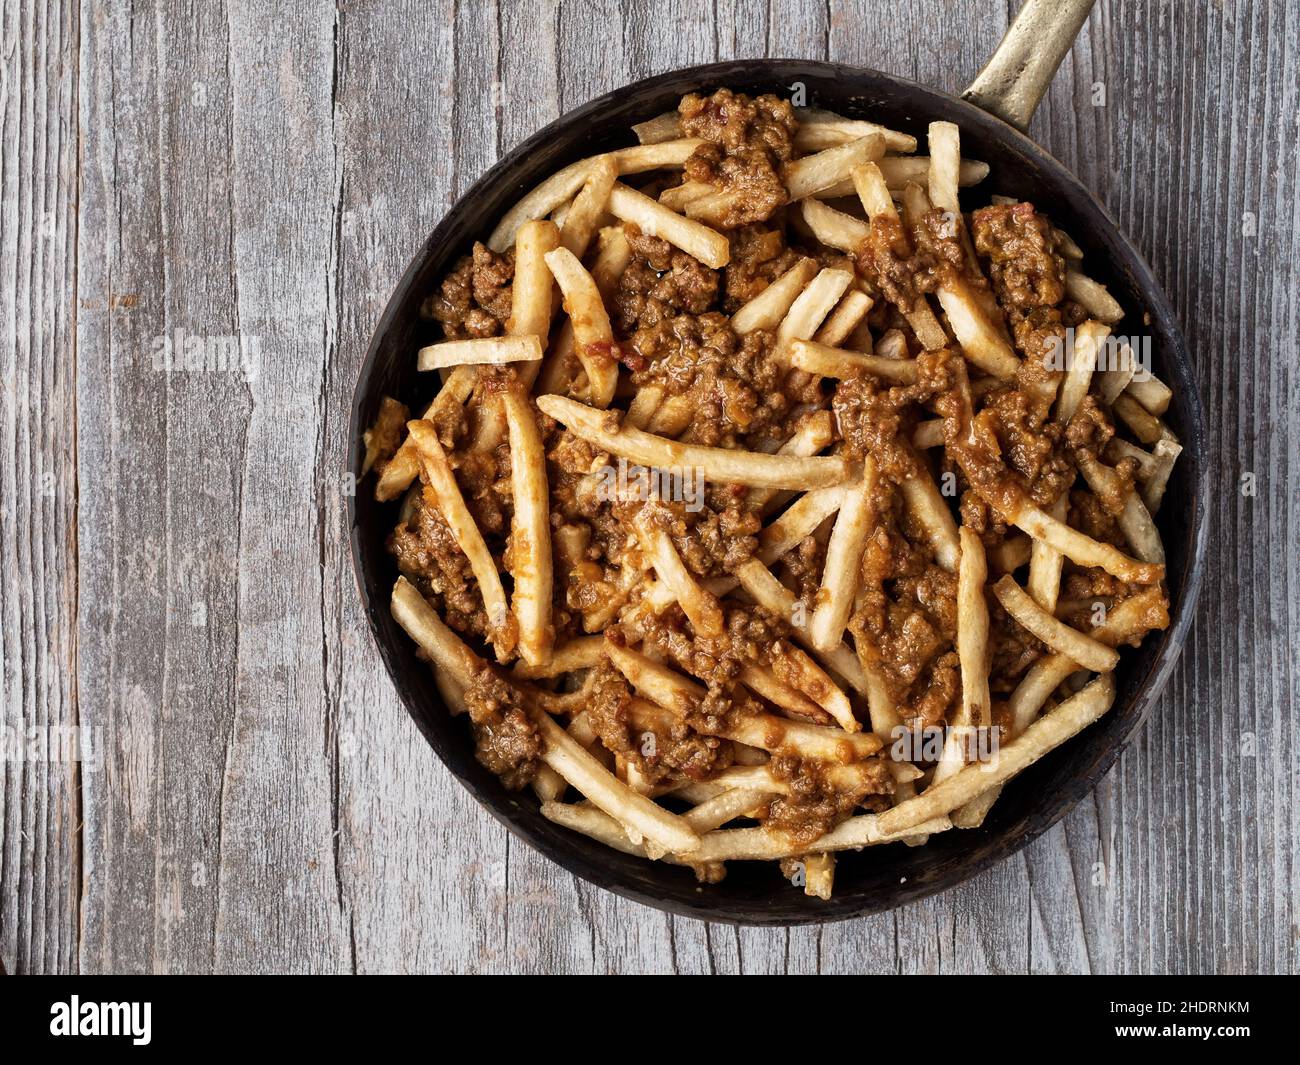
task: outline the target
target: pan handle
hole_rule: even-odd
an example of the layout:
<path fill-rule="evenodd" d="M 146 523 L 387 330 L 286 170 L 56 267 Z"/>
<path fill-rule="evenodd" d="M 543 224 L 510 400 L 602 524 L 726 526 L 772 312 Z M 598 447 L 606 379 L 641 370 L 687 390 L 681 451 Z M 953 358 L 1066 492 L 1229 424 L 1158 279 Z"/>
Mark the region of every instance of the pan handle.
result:
<path fill-rule="evenodd" d="M 1024 131 L 1062 60 L 1070 49 L 1096 0 L 1026 0 L 1004 38 L 976 78 L 961 96 L 968 101 Z"/>

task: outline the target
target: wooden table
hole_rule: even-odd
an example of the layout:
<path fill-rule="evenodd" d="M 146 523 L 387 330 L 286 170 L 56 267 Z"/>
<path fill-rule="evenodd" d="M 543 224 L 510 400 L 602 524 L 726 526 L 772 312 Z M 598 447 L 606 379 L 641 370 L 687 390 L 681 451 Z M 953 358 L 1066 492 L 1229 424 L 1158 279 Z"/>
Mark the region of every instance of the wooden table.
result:
<path fill-rule="evenodd" d="M 667 917 L 578 882 L 507 835 L 445 773 L 398 704 L 361 617 L 343 531 L 346 408 L 369 333 L 406 261 L 460 192 L 504 151 L 573 105 L 633 79 L 683 65 L 734 57 L 801 56 L 865 64 L 959 92 L 1005 31 L 1008 3 L 688 0 L 356 3 L 4 3 L 0 33 L 0 566 L 4 724 L 90 727 L 94 762 L 7 761 L 0 819 L 0 956 L 10 971 L 410 970 L 587 972 L 1248 971 L 1297 967 L 1296 724 L 1300 588 L 1297 138 L 1297 8 L 1286 2 L 1100 2 L 1031 131 L 1095 190 L 1149 258 L 1186 324 L 1208 417 L 1215 484 L 1210 568 L 1194 633 L 1159 709 L 1097 793 L 1024 853 L 949 894 L 883 916 L 816 929 L 740 930 Z M 256 374 L 164 371 L 163 338 L 256 346 Z"/>

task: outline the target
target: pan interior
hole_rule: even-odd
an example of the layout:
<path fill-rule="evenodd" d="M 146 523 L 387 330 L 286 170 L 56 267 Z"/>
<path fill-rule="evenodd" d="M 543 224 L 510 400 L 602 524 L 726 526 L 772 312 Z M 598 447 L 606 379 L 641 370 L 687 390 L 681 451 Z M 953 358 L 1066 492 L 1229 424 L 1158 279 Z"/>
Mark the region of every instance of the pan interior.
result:
<path fill-rule="evenodd" d="M 992 172 L 982 185 L 962 191 L 963 208 L 980 207 L 994 193 L 1033 201 L 1082 246 L 1086 273 L 1107 285 L 1128 313 L 1115 333 L 1150 335 L 1155 372 L 1175 390 L 1167 420 L 1185 445 L 1158 520 L 1165 543 L 1173 623 L 1168 631 L 1123 654 L 1116 705 L 1105 718 L 1010 782 L 981 829 L 943 833 L 924 847 L 887 846 L 841 857 L 832 901 L 812 900 L 781 879 L 775 863 L 732 863 L 721 885 L 698 886 L 689 871 L 623 855 L 545 821 L 531 792 L 510 793 L 474 760 L 467 724 L 447 716 L 427 668 L 387 610 L 397 572 L 383 542 L 395 519 L 395 504 L 376 505 L 365 481 L 350 502 L 351 534 L 358 581 L 383 659 L 411 715 L 447 766 L 503 824 L 573 873 L 625 896 L 681 914 L 742 923 L 801 923 L 872 913 L 951 887 L 1012 853 L 1046 830 L 1098 782 L 1158 695 L 1184 637 L 1200 575 L 1204 507 L 1201 415 L 1183 341 L 1169 306 L 1144 263 L 1101 208 L 1061 165 L 1003 122 L 955 98 L 881 73 L 829 64 L 793 61 L 749 61 L 692 68 L 649 79 L 588 103 L 544 129 L 497 164 L 448 213 L 407 270 L 381 319 L 361 371 L 354 399 L 349 443 L 351 468 L 360 471 L 360 432 L 374 420 L 382 395 L 394 395 L 415 408 L 429 399 L 437 386 L 415 370 L 415 348 L 437 338 L 418 314 L 419 304 L 459 255 L 488 234 L 505 210 L 537 183 L 570 161 L 635 142 L 629 126 L 674 108 L 683 93 L 725 87 L 749 93 L 804 94 L 795 101 L 874 121 L 916 135 L 923 151 L 928 122 L 952 120 L 961 127 L 963 156 L 988 162 Z"/>

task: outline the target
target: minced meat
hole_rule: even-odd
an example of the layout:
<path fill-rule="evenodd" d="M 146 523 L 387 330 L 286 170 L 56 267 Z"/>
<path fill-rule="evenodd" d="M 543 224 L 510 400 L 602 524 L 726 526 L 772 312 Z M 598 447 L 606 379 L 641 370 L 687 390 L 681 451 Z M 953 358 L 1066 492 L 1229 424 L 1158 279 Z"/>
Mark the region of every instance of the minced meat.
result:
<path fill-rule="evenodd" d="M 465 704 L 473 727 L 478 761 L 501 779 L 508 789 L 518 790 L 530 782 L 540 765 L 543 748 L 536 724 L 529 715 L 518 689 L 487 668 L 476 675 L 473 681 L 464 691 Z"/>
<path fill-rule="evenodd" d="M 727 209 L 717 222 L 727 230 L 767 219 L 789 200 L 780 168 L 793 155 L 793 138 L 797 125 L 792 104 L 769 94 L 751 98 L 722 88 L 709 97 L 689 93 L 678 105 L 683 135 L 705 140 L 685 163 L 684 180 L 713 184 L 728 195 Z"/>
<path fill-rule="evenodd" d="M 484 338 L 502 334 L 511 312 L 514 257 L 513 249 L 499 256 L 481 243 L 476 243 L 470 256 L 462 257 L 440 285 L 438 292 L 425 301 L 423 313 L 441 323 L 446 339 Z"/>

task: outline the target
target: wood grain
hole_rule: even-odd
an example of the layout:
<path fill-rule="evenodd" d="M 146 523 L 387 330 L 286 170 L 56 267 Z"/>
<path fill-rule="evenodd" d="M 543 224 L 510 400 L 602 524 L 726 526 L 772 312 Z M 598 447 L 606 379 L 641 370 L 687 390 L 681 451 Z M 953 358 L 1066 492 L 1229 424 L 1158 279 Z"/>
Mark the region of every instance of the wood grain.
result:
<path fill-rule="evenodd" d="M 347 409 L 371 327 L 410 257 L 450 204 L 502 153 L 569 108 L 638 77 L 713 59 L 792 55 L 867 65 L 958 92 L 996 45 L 1009 20 L 1006 2 L 917 0 L 906 8 L 863 0 L 565 0 L 204 4 L 3 0 L 0 22 L 0 703 L 5 727 L 87 726 L 101 741 L 94 762 L 5 761 L 0 811 L 0 957 L 9 971 L 1032 972 L 1247 972 L 1297 969 L 1295 711 L 1300 699 L 1300 463 L 1298 134 L 1300 13 L 1290 2 L 1100 1 L 1030 131 L 1091 186 L 1146 255 L 1184 320 L 1211 429 L 1213 559 L 1192 639 L 1157 711 L 1092 799 L 1022 854 L 948 894 L 881 916 L 814 929 L 736 929 L 664 916 L 576 880 L 510 837 L 455 784 L 410 724 L 382 671 L 356 599 L 345 533 Z M 161 339 L 256 346 L 255 372 L 161 368 Z"/>

